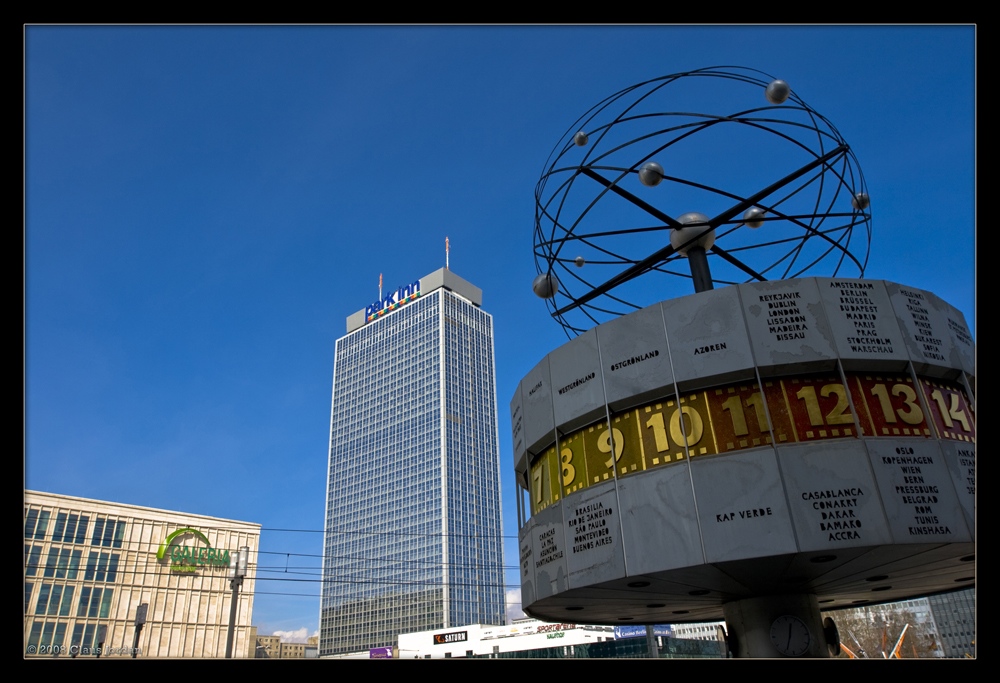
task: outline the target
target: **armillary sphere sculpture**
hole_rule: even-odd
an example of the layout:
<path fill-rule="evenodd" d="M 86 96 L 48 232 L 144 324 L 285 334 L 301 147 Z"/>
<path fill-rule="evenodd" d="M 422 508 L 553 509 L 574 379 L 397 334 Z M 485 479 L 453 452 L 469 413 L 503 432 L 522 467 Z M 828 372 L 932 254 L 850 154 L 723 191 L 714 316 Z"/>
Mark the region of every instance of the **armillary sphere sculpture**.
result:
<path fill-rule="evenodd" d="M 532 288 L 543 299 L 570 338 L 603 321 L 686 291 L 670 291 L 687 278 L 697 292 L 719 285 L 808 276 L 862 277 L 868 260 L 872 222 L 867 189 L 856 157 L 834 125 L 795 94 L 787 83 L 751 68 L 720 66 L 673 74 L 630 86 L 600 101 L 571 125 L 550 155 L 535 191 L 534 257 L 538 274 Z"/>

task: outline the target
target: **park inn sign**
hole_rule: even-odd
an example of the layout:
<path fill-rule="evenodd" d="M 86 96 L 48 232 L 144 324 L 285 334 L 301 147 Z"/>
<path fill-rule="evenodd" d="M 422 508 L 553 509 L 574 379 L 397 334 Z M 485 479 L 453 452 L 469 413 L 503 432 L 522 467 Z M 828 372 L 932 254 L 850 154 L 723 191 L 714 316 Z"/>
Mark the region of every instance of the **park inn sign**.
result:
<path fill-rule="evenodd" d="M 171 571 L 181 573 L 195 572 L 200 568 L 228 568 L 230 564 L 230 550 L 213 548 L 206 535 L 197 529 L 187 527 L 178 529 L 168 535 L 164 541 L 159 547 L 156 555 L 158 561 L 162 561 L 169 555 Z M 191 534 L 202 541 L 205 545 L 201 547 L 184 546 L 173 543 L 182 537 Z"/>

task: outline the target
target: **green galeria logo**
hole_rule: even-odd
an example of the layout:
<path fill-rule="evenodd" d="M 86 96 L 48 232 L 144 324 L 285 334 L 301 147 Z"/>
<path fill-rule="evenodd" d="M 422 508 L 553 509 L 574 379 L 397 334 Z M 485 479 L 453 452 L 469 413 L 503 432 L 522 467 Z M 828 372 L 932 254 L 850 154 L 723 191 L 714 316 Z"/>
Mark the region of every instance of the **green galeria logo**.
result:
<path fill-rule="evenodd" d="M 169 553 L 171 564 L 171 570 L 177 572 L 195 572 L 200 567 L 221 567 L 228 568 L 230 564 L 230 555 L 228 550 L 213 548 L 205 534 L 197 529 L 187 527 L 178 529 L 168 535 L 157 551 L 157 559 L 162 562 Z M 195 547 L 174 545 L 174 541 L 190 533 L 204 543 L 205 547 Z"/>

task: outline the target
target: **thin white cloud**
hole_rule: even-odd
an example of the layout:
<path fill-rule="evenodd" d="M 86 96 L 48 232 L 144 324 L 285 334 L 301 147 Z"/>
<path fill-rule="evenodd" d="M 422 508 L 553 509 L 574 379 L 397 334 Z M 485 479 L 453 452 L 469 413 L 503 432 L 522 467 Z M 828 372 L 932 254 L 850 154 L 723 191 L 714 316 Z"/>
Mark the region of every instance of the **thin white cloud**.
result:
<path fill-rule="evenodd" d="M 298 643 L 306 643 L 309 635 L 308 629 L 305 626 L 296 630 L 288 631 L 275 631 L 273 635 L 278 636 L 283 642 Z M 317 633 L 311 635 L 318 635 L 318 631 Z"/>
<path fill-rule="evenodd" d="M 526 616 L 522 609 L 521 602 L 521 590 L 519 587 L 506 590 L 506 607 L 507 623 L 510 624 L 513 620 L 518 619 L 525 618 Z"/>

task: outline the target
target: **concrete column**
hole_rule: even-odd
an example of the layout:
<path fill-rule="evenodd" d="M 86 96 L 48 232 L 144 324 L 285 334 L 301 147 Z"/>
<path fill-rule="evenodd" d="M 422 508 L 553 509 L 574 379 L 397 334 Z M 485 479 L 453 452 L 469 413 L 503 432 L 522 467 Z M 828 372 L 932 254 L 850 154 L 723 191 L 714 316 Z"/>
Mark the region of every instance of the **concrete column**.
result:
<path fill-rule="evenodd" d="M 733 656 L 743 658 L 785 658 L 789 657 L 820 658 L 831 656 L 816 596 L 805 594 L 793 594 L 750 598 L 725 604 L 723 610 Z"/>

